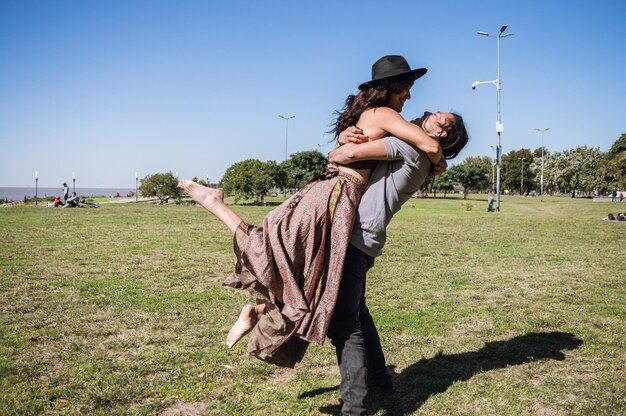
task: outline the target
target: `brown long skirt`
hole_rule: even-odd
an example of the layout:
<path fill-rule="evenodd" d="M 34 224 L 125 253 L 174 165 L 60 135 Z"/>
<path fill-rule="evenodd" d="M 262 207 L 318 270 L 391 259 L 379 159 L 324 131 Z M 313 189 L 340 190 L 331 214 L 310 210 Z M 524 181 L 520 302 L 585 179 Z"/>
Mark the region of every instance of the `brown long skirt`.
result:
<path fill-rule="evenodd" d="M 294 367 L 302 358 L 310 341 L 323 345 L 336 301 L 344 265 L 345 256 L 354 220 L 355 211 L 365 187 L 365 183 L 348 174 L 340 172 L 330 166 L 326 172 L 315 179 L 265 217 L 263 227 L 255 227 L 242 222 L 234 235 L 234 249 L 237 259 L 235 271 L 223 284 L 250 293 L 258 302 L 266 304 L 266 310 L 250 334 L 247 352 L 265 361 L 281 366 Z"/>

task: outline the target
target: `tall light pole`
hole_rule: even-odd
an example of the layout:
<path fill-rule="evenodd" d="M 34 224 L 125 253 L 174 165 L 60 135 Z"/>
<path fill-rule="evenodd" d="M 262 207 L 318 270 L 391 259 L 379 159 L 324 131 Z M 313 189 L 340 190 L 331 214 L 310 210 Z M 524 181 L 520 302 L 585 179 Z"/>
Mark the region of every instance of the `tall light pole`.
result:
<path fill-rule="evenodd" d="M 540 131 L 542 140 L 541 141 L 541 170 L 540 185 L 541 201 L 543 201 L 544 189 L 544 133 L 549 130 L 550 130 L 549 126 L 548 128 L 542 129 L 535 128 L 536 131 Z"/>
<path fill-rule="evenodd" d="M 487 81 L 476 81 L 472 83 L 472 89 L 475 89 L 478 85 L 485 84 L 492 84 L 496 87 L 497 93 L 497 112 L 496 131 L 498 135 L 498 142 L 496 155 L 497 163 L 497 175 L 496 198 L 496 210 L 500 212 L 501 180 L 501 134 L 503 131 L 503 125 L 501 122 L 501 106 L 500 93 L 501 89 L 500 66 L 500 39 L 513 35 L 510 33 L 504 33 L 508 27 L 504 24 L 500 29 L 497 37 L 486 32 L 478 31 L 477 34 L 484 36 L 497 38 L 497 77 L 495 80 Z"/>
<path fill-rule="evenodd" d="M 138 173 L 137 171 L 135 175 L 136 183 L 136 191 L 135 189 L 136 202 L 138 202 Z"/>
<path fill-rule="evenodd" d="M 75 192 L 75 180 L 76 182 L 75 176 L 75 172 L 72 172 L 73 182 L 73 192 Z"/>
<path fill-rule="evenodd" d="M 280 115 L 278 116 L 286 121 L 286 129 L 285 148 L 285 159 L 284 159 L 286 162 L 288 155 L 287 147 L 288 145 L 288 121 L 296 116 L 289 116 L 285 117 L 285 116 Z"/>
<path fill-rule="evenodd" d="M 520 158 L 522 163 L 521 166 L 521 174 L 520 191 L 520 195 L 523 196 L 523 187 L 524 169 L 524 164 L 525 158 Z"/>

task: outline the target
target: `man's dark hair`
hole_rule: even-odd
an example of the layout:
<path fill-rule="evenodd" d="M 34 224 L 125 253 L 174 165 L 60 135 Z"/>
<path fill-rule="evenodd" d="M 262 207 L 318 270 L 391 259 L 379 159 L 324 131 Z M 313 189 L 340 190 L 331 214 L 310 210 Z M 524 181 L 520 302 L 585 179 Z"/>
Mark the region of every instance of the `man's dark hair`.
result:
<path fill-rule="evenodd" d="M 469 140 L 468 134 L 462 117 L 459 114 L 451 113 L 454 117 L 455 121 L 453 125 L 448 126 L 444 129 L 447 133 L 446 137 L 441 137 L 437 139 L 441 146 L 443 155 L 445 159 L 454 159 L 466 145 Z M 410 122 L 421 127 L 422 126 L 423 118 L 416 118 Z"/>

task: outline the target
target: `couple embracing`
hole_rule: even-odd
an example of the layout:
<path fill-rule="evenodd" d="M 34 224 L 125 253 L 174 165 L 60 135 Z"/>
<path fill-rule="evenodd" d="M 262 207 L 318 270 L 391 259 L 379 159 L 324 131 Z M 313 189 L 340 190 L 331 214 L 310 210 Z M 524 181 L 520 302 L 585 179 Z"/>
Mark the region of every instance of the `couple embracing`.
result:
<path fill-rule="evenodd" d="M 292 367 L 301 360 L 310 342 L 323 343 L 327 335 L 336 349 L 341 379 L 342 415 L 365 414 L 368 391 L 377 388 L 392 392 L 392 382 L 386 371 L 386 364 L 377 329 L 365 303 L 366 274 L 381 253 L 386 241 L 386 228 L 392 217 L 422 185 L 430 174 L 446 171 L 446 160 L 455 157 L 467 143 L 468 135 L 460 115 L 443 112 L 425 112 L 423 116 L 409 122 L 399 115 L 414 82 L 428 71 L 424 68 L 412 69 L 402 56 L 384 56 L 372 65 L 372 79 L 358 86 L 359 92 L 346 98 L 344 109 L 337 113 L 333 131 L 338 139 L 338 145 L 329 155 L 329 165 L 325 171 L 265 217 L 262 228 L 247 224 L 224 203 L 222 192 L 183 179 L 179 184 L 192 198 L 221 220 L 234 236 L 234 249 L 237 260 L 235 271 L 223 284 L 252 294 L 256 301 L 254 305 L 246 305 L 228 334 L 227 345 L 231 347 L 249 332 L 248 352 L 264 361 L 282 366 Z"/>

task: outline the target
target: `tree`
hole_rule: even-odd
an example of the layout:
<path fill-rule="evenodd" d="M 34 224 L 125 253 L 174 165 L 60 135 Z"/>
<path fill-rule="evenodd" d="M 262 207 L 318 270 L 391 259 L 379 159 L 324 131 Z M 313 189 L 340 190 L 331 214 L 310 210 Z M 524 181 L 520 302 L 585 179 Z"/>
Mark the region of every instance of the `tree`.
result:
<path fill-rule="evenodd" d="M 220 183 L 226 194 L 236 194 L 236 202 L 242 197 L 247 198 L 253 198 L 258 202 L 263 202 L 265 196 L 269 190 L 275 187 L 282 187 L 285 182 L 285 176 L 284 172 L 275 161 L 262 162 L 255 159 L 250 159 L 233 164 L 227 169 Z"/>
<path fill-rule="evenodd" d="M 525 184 L 525 189 L 530 190 L 534 184 L 534 189 L 541 190 L 541 178 L 542 148 L 540 147 L 533 151 L 533 158 L 532 162 L 528 165 L 529 187 L 527 188 L 527 184 L 526 177 L 524 179 Z M 543 152 L 544 170 L 544 194 L 548 188 L 547 184 L 545 172 L 545 166 L 550 154 L 544 146 Z M 531 175 L 534 182 L 531 185 Z M 524 174 L 526 175 L 526 169 Z"/>
<path fill-rule="evenodd" d="M 195 176 L 191 179 L 192 181 L 204 186 L 209 186 L 209 185 L 206 180 L 202 179 L 200 179 L 196 176 Z"/>
<path fill-rule="evenodd" d="M 315 177 L 323 172 L 328 161 L 324 155 L 318 151 L 303 151 L 291 155 L 289 159 L 283 162 L 280 166 L 284 170 L 286 177 L 286 181 L 285 186 L 289 188 L 301 188 Z"/>
<path fill-rule="evenodd" d="M 524 191 L 533 190 L 537 188 L 532 171 L 529 168 L 533 163 L 534 158 L 529 149 L 521 149 L 512 151 L 502 157 L 501 183 L 503 188 L 506 189 L 516 190 L 521 193 L 522 189 L 522 162 L 524 167 L 523 189 Z"/>
<path fill-rule="evenodd" d="M 432 183 L 431 189 L 435 195 L 432 196 L 436 197 L 436 191 L 444 191 L 444 198 L 446 197 L 447 193 L 454 190 L 454 186 L 455 182 L 453 177 L 449 170 L 442 174 L 435 176 L 434 180 Z"/>
<path fill-rule="evenodd" d="M 608 154 L 612 157 L 620 153 L 625 152 L 626 152 L 626 133 L 623 133 L 615 142 L 612 146 Z"/>
<path fill-rule="evenodd" d="M 562 153 L 556 152 L 550 156 L 546 165 L 549 171 L 547 176 L 549 180 L 557 188 L 563 191 L 570 192 L 574 198 L 577 190 L 588 193 L 606 186 L 604 163 L 603 155 L 598 148 L 590 148 L 586 146 L 581 146 L 574 149 L 567 150 Z"/>
<path fill-rule="evenodd" d="M 624 189 L 626 186 L 626 134 L 622 134 L 618 140 L 613 145 L 607 155 L 607 166 L 608 176 L 607 174 L 608 186 L 611 189 Z"/>
<path fill-rule="evenodd" d="M 490 157 L 485 156 L 480 157 L 468 157 L 460 164 L 456 165 L 449 169 L 450 175 L 453 179 L 463 186 L 464 190 L 464 199 L 470 190 L 479 191 L 484 191 L 490 187 L 489 174 L 491 167 Z"/>
<path fill-rule="evenodd" d="M 491 184 L 489 188 L 491 192 L 495 192 L 496 185 L 497 165 L 496 161 L 492 158 L 487 156 L 483 157 L 489 162 L 489 180 Z"/>
<path fill-rule="evenodd" d="M 562 153 L 558 152 L 544 154 L 544 193 L 552 194 L 554 192 L 559 190 L 557 183 L 557 171 L 556 167 L 559 163 L 559 159 L 562 157 Z"/>
<path fill-rule="evenodd" d="M 616 154 L 612 157 L 607 154 L 608 188 L 613 189 L 622 189 L 626 188 L 626 150 Z"/>
<path fill-rule="evenodd" d="M 182 190 L 177 187 L 177 181 L 173 174 L 171 172 L 167 173 L 158 173 L 153 175 L 149 175 L 142 179 L 139 189 L 143 197 L 157 197 L 161 203 L 167 203 L 171 197 L 180 198 L 182 195 Z"/>

